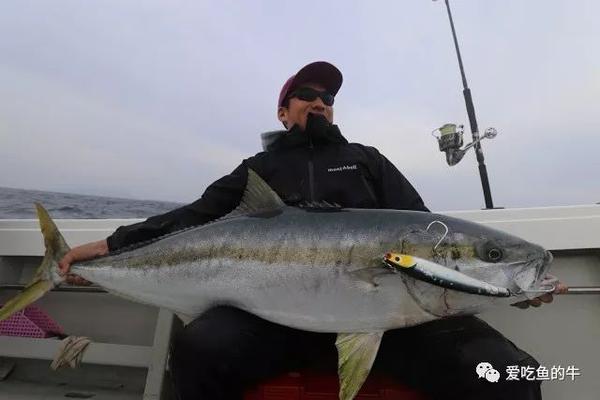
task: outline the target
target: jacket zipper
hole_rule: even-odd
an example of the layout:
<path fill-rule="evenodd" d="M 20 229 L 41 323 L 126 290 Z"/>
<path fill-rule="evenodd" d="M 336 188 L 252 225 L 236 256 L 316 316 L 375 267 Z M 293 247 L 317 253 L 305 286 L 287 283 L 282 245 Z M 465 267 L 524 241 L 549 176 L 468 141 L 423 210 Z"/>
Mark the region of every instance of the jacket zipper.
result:
<path fill-rule="evenodd" d="M 308 165 L 309 181 L 310 201 L 314 201 L 315 194 L 314 189 L 314 166 L 313 162 L 314 148 L 312 139 L 312 135 L 309 133 L 309 153 Z"/>

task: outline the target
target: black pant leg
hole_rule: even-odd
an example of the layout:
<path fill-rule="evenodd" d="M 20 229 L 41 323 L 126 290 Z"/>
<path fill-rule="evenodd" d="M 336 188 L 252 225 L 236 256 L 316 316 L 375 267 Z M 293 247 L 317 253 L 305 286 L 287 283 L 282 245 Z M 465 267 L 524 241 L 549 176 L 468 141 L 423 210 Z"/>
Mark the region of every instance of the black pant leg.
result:
<path fill-rule="evenodd" d="M 387 374 L 400 381 L 426 392 L 434 399 L 447 399 L 452 398 L 497 400 L 495 399 L 534 400 L 541 400 L 540 381 L 506 381 L 506 366 L 511 365 L 538 367 L 538 362 L 531 356 L 517 347 L 500 333 L 483 321 L 475 317 L 459 317 L 434 321 L 414 327 L 389 331 L 384 336 L 380 350 L 373 369 Z M 481 362 L 489 362 L 500 374 L 500 380 L 495 384 L 477 376 L 475 367 Z"/>
<path fill-rule="evenodd" d="M 277 325 L 237 309 L 228 307 L 219 307 L 209 311 L 191 323 L 174 338 L 171 361 L 171 368 L 179 400 L 240 400 L 245 389 L 286 371 L 313 368 L 335 371 L 337 364 L 337 353 L 334 346 L 335 334 L 312 333 Z M 384 336 L 373 370 L 388 375 L 402 383 L 413 386 L 431 395 L 432 399 L 460 398 L 465 399 L 541 399 L 539 382 L 519 381 L 505 381 L 506 365 L 531 366 L 536 368 L 539 364 L 528 354 L 521 350 L 484 322 L 474 317 L 463 317 L 435 321 L 415 327 L 388 331 Z M 481 361 L 489 362 L 502 374 L 499 383 L 491 383 L 477 377 L 475 367 Z"/>
<path fill-rule="evenodd" d="M 170 364 L 178 400 L 241 400 L 245 390 L 267 379 L 288 371 L 309 368 L 315 364 L 328 365 L 335 370 L 337 359 L 335 347 L 335 334 L 312 333 L 298 330 L 272 323 L 238 309 L 230 307 L 217 307 L 205 313 L 189 324 L 173 338 Z"/>

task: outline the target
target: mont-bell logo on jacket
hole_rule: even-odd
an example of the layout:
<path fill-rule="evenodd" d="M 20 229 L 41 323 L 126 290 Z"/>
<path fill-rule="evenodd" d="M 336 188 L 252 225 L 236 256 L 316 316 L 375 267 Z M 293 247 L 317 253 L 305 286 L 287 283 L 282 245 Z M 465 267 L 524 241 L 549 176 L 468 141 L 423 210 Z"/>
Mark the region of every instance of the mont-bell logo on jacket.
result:
<path fill-rule="evenodd" d="M 353 165 L 345 165 L 337 167 L 328 168 L 327 171 L 328 172 L 340 172 L 350 170 L 357 170 L 358 168 L 356 164 L 351 164 Z"/>

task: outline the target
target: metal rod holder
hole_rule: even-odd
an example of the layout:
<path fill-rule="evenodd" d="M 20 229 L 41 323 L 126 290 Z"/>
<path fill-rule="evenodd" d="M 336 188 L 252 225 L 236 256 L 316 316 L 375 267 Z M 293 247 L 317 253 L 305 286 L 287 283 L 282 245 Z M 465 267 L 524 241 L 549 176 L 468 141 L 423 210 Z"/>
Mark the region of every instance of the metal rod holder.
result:
<path fill-rule="evenodd" d="M 591 295 L 596 294 L 596 295 L 600 294 L 600 286 L 575 286 L 571 287 L 568 287 L 568 291 L 562 294 L 579 295 Z"/>

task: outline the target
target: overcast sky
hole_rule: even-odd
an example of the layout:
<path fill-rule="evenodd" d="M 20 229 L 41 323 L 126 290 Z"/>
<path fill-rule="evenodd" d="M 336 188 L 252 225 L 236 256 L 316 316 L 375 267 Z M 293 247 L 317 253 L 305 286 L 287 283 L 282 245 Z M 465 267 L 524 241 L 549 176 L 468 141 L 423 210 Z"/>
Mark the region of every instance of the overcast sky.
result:
<path fill-rule="evenodd" d="M 335 120 L 348 140 L 375 146 L 405 174 L 433 210 L 474 209 L 485 207 L 474 153 L 469 153 L 459 165 L 449 168 L 430 131 L 449 121 L 468 125 L 458 69 L 444 3 L 425 0 L 399 1 L 77 1 L 3 1 L 0 6 L 0 186 L 185 202 L 198 198 L 209 183 L 234 169 L 242 159 L 261 151 L 259 133 L 281 128 L 275 116 L 277 95 L 283 82 L 307 62 L 326 59 L 341 68 L 345 81 L 336 99 Z M 599 1 L 454 0 L 452 4 L 456 27 L 481 130 L 494 125 L 501 135 L 483 144 L 495 205 L 507 207 L 524 207 L 600 203 L 600 50 Z"/>

